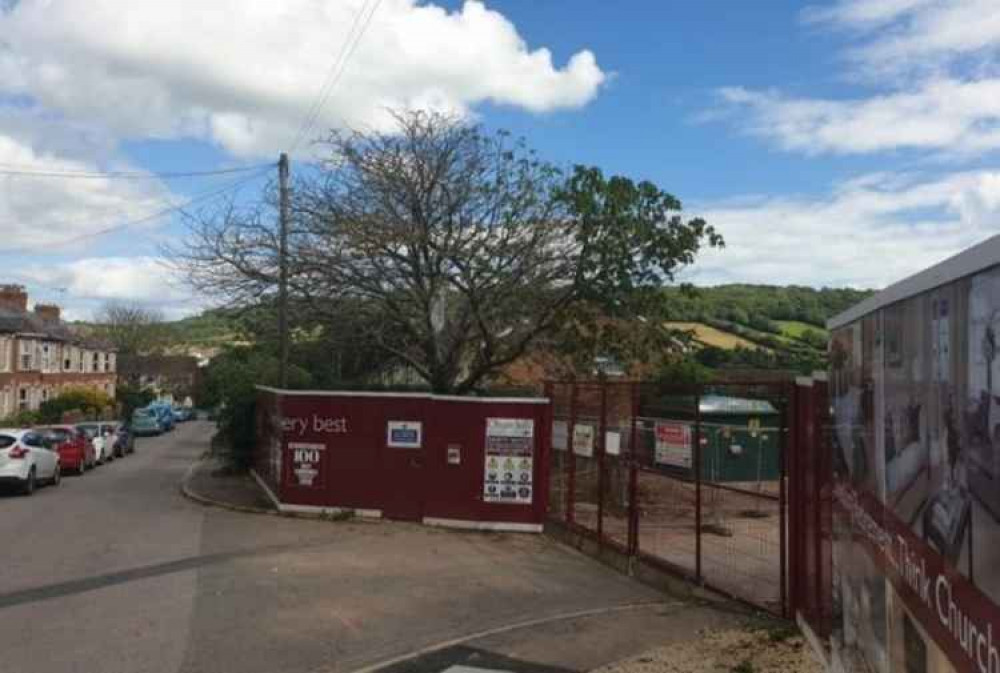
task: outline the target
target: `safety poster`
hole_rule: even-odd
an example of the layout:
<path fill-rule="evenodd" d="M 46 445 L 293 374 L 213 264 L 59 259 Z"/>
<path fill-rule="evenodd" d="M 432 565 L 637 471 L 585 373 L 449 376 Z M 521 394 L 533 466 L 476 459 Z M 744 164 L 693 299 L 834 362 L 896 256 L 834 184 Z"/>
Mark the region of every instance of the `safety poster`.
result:
<path fill-rule="evenodd" d="M 484 502 L 522 504 L 531 504 L 533 496 L 533 483 L 534 421 L 530 419 L 487 418 L 485 451 Z"/>

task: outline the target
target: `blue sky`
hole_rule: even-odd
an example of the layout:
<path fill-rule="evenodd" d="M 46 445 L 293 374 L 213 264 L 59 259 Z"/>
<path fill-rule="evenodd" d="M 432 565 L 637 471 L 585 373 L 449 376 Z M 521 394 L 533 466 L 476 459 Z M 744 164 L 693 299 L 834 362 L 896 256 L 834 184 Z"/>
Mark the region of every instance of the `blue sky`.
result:
<path fill-rule="evenodd" d="M 892 0 L 653 2 L 612 3 L 595 0 L 497 0 L 484 2 L 389 0 L 317 0 L 136 3 L 125 0 L 17 0 L 0 12 L 0 168 L 46 172 L 211 170 L 264 164 L 289 147 L 360 11 L 376 10 L 311 132 L 340 125 L 386 126 L 386 106 L 442 108 L 524 136 L 544 157 L 561 164 L 592 163 L 607 171 L 653 181 L 682 199 L 688 212 L 706 217 L 727 237 L 727 250 L 704 255 L 684 276 L 695 283 L 748 282 L 879 287 L 995 234 L 1000 203 L 1000 69 L 1000 4 L 992 0 Z M 162 245 L 185 236 L 177 217 L 155 218 L 99 236 L 100 232 L 254 175 L 249 173 L 165 181 L 46 178 L 0 174 L 0 254 L 5 280 L 26 283 L 34 298 L 62 303 L 73 317 L 85 318 L 109 298 L 156 304 L 172 317 L 196 310 L 205 303 L 176 282 L 159 260 Z M 294 171 L 313 157 L 303 142 L 292 155 Z M 243 196 L 250 199 L 262 178 L 245 185 Z"/>

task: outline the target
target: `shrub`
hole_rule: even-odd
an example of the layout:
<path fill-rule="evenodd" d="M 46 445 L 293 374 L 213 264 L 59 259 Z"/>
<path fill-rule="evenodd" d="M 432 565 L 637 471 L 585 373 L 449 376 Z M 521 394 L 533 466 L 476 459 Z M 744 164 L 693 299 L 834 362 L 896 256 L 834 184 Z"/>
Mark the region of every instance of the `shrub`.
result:
<path fill-rule="evenodd" d="M 98 418 L 105 414 L 107 410 L 113 407 L 113 400 L 105 393 L 95 389 L 82 387 L 66 388 L 57 396 L 42 403 L 37 413 L 38 421 L 44 423 L 57 423 L 62 421 L 65 414 L 72 411 L 78 411 L 86 418 Z"/>

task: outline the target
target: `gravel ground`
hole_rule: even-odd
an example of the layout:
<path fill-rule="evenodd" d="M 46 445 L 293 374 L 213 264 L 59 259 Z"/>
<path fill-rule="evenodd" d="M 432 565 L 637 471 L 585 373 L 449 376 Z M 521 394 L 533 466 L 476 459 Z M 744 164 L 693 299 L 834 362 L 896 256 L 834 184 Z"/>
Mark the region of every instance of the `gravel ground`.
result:
<path fill-rule="evenodd" d="M 789 631 L 786 627 L 773 628 L 747 627 L 749 628 L 706 632 L 701 638 L 687 643 L 661 647 L 632 658 L 599 669 L 594 673 L 822 673 L 823 669 L 802 637 Z"/>

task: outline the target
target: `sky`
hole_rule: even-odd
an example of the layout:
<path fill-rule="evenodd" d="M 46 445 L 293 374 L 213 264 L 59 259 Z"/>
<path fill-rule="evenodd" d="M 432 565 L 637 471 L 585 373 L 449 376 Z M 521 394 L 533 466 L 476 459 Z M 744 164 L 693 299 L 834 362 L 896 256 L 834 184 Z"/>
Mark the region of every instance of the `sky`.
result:
<path fill-rule="evenodd" d="M 705 217 L 726 238 L 725 250 L 702 253 L 681 279 L 703 285 L 734 282 L 880 288 L 998 233 L 1000 206 L 1000 0 L 659 1 L 553 0 L 229 0 L 165 2 L 118 0 L 0 0 L 0 281 L 25 284 L 34 300 L 60 303 L 70 319 L 88 319 L 109 299 L 143 303 L 176 318 L 206 306 L 163 262 L 163 249 L 184 239 L 186 228 L 176 209 L 209 210 L 227 198 L 253 199 L 274 171 L 279 152 L 290 152 L 293 174 L 317 159 L 316 139 L 330 128 L 389 129 L 392 108 L 441 109 L 521 136 L 545 158 L 561 166 L 593 164 L 608 172 L 651 181 L 682 200 L 686 214 Z"/>

